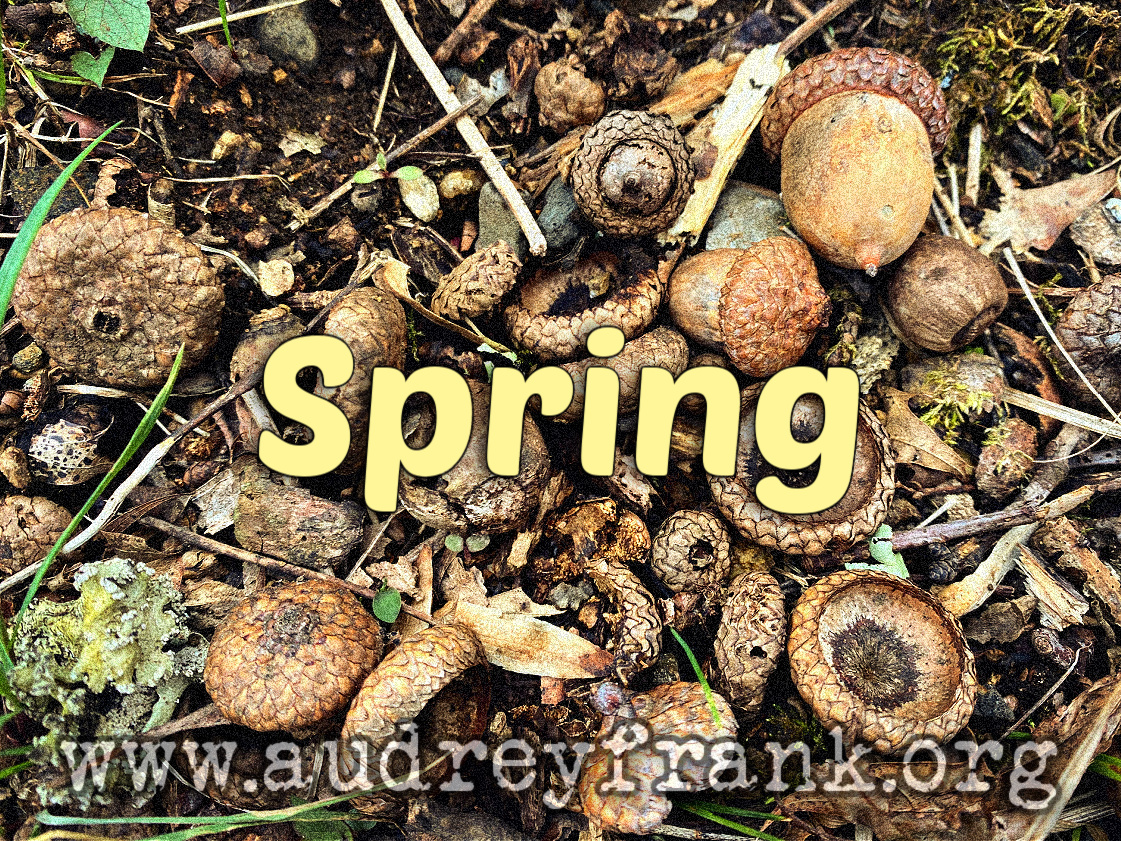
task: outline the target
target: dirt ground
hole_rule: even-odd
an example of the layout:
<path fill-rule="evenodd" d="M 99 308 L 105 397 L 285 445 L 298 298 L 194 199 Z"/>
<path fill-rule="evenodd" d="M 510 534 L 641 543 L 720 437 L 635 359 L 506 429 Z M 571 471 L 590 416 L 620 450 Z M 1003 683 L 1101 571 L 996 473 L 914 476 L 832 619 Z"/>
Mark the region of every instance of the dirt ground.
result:
<path fill-rule="evenodd" d="M 1024 193 L 1098 171 L 1121 155 L 1121 14 L 1105 3 L 858 0 L 791 53 L 791 64 L 838 47 L 887 47 L 922 63 L 944 91 L 952 123 L 946 150 L 934 160 L 939 200 L 926 225 L 984 244 L 995 212 L 1023 198 L 1024 218 L 1060 219 L 1071 201 L 1082 203 L 1045 246 L 1025 222 L 1000 217 L 1009 234 L 992 250 L 1010 299 L 993 329 L 967 347 L 963 356 L 993 356 L 1009 402 L 989 392 L 991 372 L 948 382 L 902 370 L 942 356 L 901 348 L 881 321 L 878 280 L 816 260 L 831 310 L 801 364 L 866 366 L 879 379 L 866 400 L 888 428 L 896 462 L 889 528 L 914 540 L 901 551 L 915 584 L 926 592 L 967 577 L 1046 500 L 1086 492 L 1048 546 L 1034 544 L 1039 573 L 1020 567 L 996 583 L 988 608 L 963 622 L 980 689 L 966 736 L 1005 745 L 983 771 L 997 788 L 1008 783 L 1008 756 L 1034 733 L 1051 733 L 1073 772 L 1054 780 L 1072 800 L 1054 832 L 1063 839 L 1120 837 L 1121 754 L 1111 740 L 1119 720 L 1121 493 L 1115 487 L 1119 452 L 1105 410 L 1065 382 L 1050 339 L 1001 254 L 1009 238 L 1044 318 L 1053 324 L 1079 292 L 1118 268 L 1064 231 L 1074 216 L 1121 192 L 1116 182 L 1094 197 L 1027 198 Z M 231 358 L 255 315 L 285 305 L 305 328 L 352 279 L 392 287 L 393 266 L 409 267 L 406 295 L 425 305 L 480 232 L 481 167 L 453 126 L 442 128 L 399 157 L 394 151 L 445 116 L 443 109 L 376 0 L 309 0 L 283 25 L 262 33 L 257 16 L 231 22 L 232 54 L 218 25 L 182 35 L 178 29 L 219 15 L 207 0 L 152 0 L 152 26 L 144 51 L 118 50 L 100 87 L 76 79 L 71 59 L 100 46 L 55 3 L 8 4 L 4 16 L 6 98 L 1 231 L 10 244 L 35 202 L 82 143 L 119 122 L 58 200 L 52 217 L 102 195 L 108 206 L 159 215 L 195 244 L 208 247 L 225 300 L 214 345 L 180 378 L 162 421 L 129 467 L 231 385 Z M 74 601 L 79 565 L 120 556 L 166 572 L 186 603 L 180 649 L 203 646 L 242 596 L 292 573 L 262 567 L 244 552 L 302 563 L 270 528 L 274 494 L 305 488 L 289 521 L 350 522 L 322 527 L 327 546 L 354 546 L 338 558 L 303 557 L 306 566 L 347 579 L 360 590 L 399 590 L 409 611 L 381 629 L 387 650 L 465 592 L 480 602 L 517 588 L 598 651 L 616 651 L 625 615 L 605 578 L 563 566 L 583 551 L 573 533 L 621 547 L 627 510 L 654 536 L 671 513 L 713 508 L 708 483 L 688 442 L 680 444 L 667 477 L 592 477 L 580 469 L 580 426 L 540 422 L 553 480 L 524 520 L 510 530 L 424 525 L 403 509 L 389 517 L 362 508 L 362 474 L 354 470 L 276 484 L 252 472 L 262 417 L 241 397 L 206 417 L 133 492 L 89 546 L 52 564 L 34 600 L 54 606 Z M 130 691 L 87 687 L 82 709 L 37 715 L 6 694 L 0 769 L 31 763 L 0 782 L 3 838 L 149 837 L 256 810 L 298 810 L 210 828 L 241 839 L 472 838 L 594 839 L 602 830 L 574 809 L 545 808 L 543 781 L 512 791 L 482 761 L 463 765 L 476 790 L 383 802 L 370 797 L 308 812 L 302 804 L 332 795 L 325 785 L 256 789 L 284 733 L 261 734 L 219 718 L 197 669 L 161 723 L 166 738 L 244 745 L 226 785 L 195 785 L 185 765 L 153 796 L 112 793 L 73 798 L 44 741 L 67 722 L 86 722 L 68 736 L 87 740 Z M 571 166 L 563 132 L 543 125 L 529 67 L 574 55 L 608 89 L 607 110 L 650 107 L 673 77 L 708 60 L 727 69 L 739 54 L 780 41 L 822 5 L 791 1 L 499 0 L 443 65 L 449 80 L 474 79 L 480 91 L 503 68 L 516 84 L 475 123 L 536 212 L 551 179 Z M 123 385 L 123 395 L 35 350 L 29 327 L 9 312 L 0 349 L 1 492 L 46 499 L 75 513 L 125 446 L 159 386 Z M 781 838 L 996 838 L 1000 804 L 947 786 L 906 800 L 875 792 L 862 805 L 787 798 L 764 791 L 679 795 L 670 820 L 680 838 L 748 837 L 736 823 Z M 443 690 L 418 721 L 425 761 L 441 759 L 432 734 L 486 742 L 570 743 L 594 737 L 604 713 L 593 681 L 497 667 L 491 658 Z M 630 688 L 696 680 L 686 650 L 719 689 L 714 643 L 725 592 L 682 599 L 660 582 L 642 551 L 625 559 L 658 618 L 663 655 Z M 481 337 L 514 346 L 499 309 L 449 327 L 406 305 L 401 352 L 406 372 L 438 364 L 480 379 L 495 365 L 533 369 L 534 350 L 488 352 Z M 809 744 L 816 772 L 832 755 L 832 742 L 794 682 L 783 645 L 756 714 L 737 716 L 749 768 L 768 776 L 767 742 Z M 731 569 L 774 574 L 787 617 L 807 585 L 847 563 L 869 561 L 869 540 L 813 557 L 762 548 L 733 531 Z M 88 473 L 53 475 L 33 455 L 47 425 L 68 422 L 92 464 Z M 406 0 L 401 7 L 431 55 L 465 14 L 442 0 Z M 522 280 L 543 267 L 565 269 L 604 242 L 587 220 L 574 215 L 574 239 L 542 258 L 523 255 Z M 755 132 L 730 177 L 777 191 L 781 180 Z M 405 166 L 447 190 L 428 224 L 403 202 Z M 639 266 L 691 256 L 646 237 L 606 243 Z M 1023 420 L 1031 445 L 1008 447 L 997 470 L 983 453 L 1009 417 Z M 923 532 L 927 516 L 955 505 L 954 519 L 999 518 L 971 533 Z M 351 190 L 307 213 L 385 154 L 390 176 Z M 4 581 L 0 610 L 11 621 L 29 589 L 28 574 Z M 1003 493 L 982 482 L 1026 451 L 1026 463 Z M 320 740 L 338 735 L 339 717 L 326 733 L 291 737 L 309 768 Z M 1085 412 L 1053 419 L 1016 396 L 1025 393 Z M 606 505 L 567 532 L 557 519 L 580 501 Z M 122 817 L 176 818 L 179 824 L 97 825 L 89 820 Z M 1116 357 L 1106 354 L 1101 391 L 1121 393 Z M 586 588 L 581 601 L 559 605 L 554 587 L 564 580 Z M 229 553 L 150 523 L 145 516 L 233 548 Z M 288 441 L 307 441 L 299 426 L 274 412 L 277 429 Z M 1099 311 L 1121 336 L 1121 298 Z M 624 417 L 618 443 L 633 454 L 635 421 Z M 6 577 L 34 561 L 10 564 L 15 531 L 7 531 Z M 201 502 L 197 492 L 225 476 L 232 483 Z M 983 135 L 983 151 L 970 162 L 971 129 Z M 381 269 L 355 275 L 370 251 Z M 46 813 L 88 822 L 52 825 Z M 981 176 L 972 195 L 965 177 L 972 167 Z M 234 534 L 254 517 L 256 537 Z M 1019 505 L 1027 518 L 998 520 Z"/>

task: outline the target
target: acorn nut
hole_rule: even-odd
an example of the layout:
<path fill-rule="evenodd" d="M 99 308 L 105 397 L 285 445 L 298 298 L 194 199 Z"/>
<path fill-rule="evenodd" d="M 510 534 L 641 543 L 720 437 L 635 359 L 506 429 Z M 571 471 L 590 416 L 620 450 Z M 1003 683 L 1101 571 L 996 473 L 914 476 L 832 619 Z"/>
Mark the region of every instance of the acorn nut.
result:
<path fill-rule="evenodd" d="M 714 646 L 714 653 L 718 665 L 722 688 L 729 699 L 751 715 L 761 709 L 768 680 L 775 669 L 786 639 L 786 621 L 783 595 L 776 579 L 766 572 L 747 572 L 736 577 L 729 586 Z"/>
<path fill-rule="evenodd" d="M 150 386 L 162 384 L 169 374 L 180 344 L 185 345 L 184 368 L 203 362 L 217 340 L 224 299 L 223 288 L 208 260 L 198 246 L 176 231 L 139 212 L 115 207 L 78 209 L 62 215 L 44 225 L 32 245 L 14 289 L 12 302 L 22 326 L 55 362 L 70 373 L 115 386 Z"/>
<path fill-rule="evenodd" d="M 620 110 L 608 114 L 585 133 L 572 165 L 571 181 L 577 206 L 604 233 L 633 236 L 651 234 L 667 229 L 683 210 L 693 189 L 695 172 L 685 140 L 668 117 L 647 112 Z"/>
<path fill-rule="evenodd" d="M 828 296 L 820 285 L 811 255 L 801 242 L 788 237 L 774 237 L 760 241 L 748 249 L 720 249 L 702 252 L 683 261 L 671 277 L 667 294 L 669 311 L 675 324 L 697 342 L 723 351 L 737 367 L 753 377 L 767 377 L 797 362 L 812 341 L 819 327 L 828 319 L 830 308 Z"/>
<path fill-rule="evenodd" d="M 380 625 L 348 590 L 325 580 L 315 579 L 258 591 L 235 607 L 214 631 L 204 670 L 204 686 L 221 713 L 231 721 L 261 732 L 284 730 L 295 733 L 314 732 L 345 708 L 381 657 Z"/>
<path fill-rule="evenodd" d="M 846 745 L 865 744 L 884 754 L 900 753 L 917 740 L 929 739 L 942 745 L 963 728 L 973 711 L 977 690 L 975 661 L 958 622 L 935 597 L 911 583 L 890 574 L 873 571 L 840 571 L 822 578 L 804 592 L 792 612 L 788 652 L 794 684 L 826 728 L 840 726 Z"/>
<path fill-rule="evenodd" d="M 907 346 L 943 353 L 954 351 L 972 342 L 999 317 L 1008 301 L 1007 290 L 998 270 L 990 259 L 954 237 L 929 234 L 918 239 L 898 262 L 883 297 L 884 311 L 891 329 Z"/>
<path fill-rule="evenodd" d="M 917 237 L 930 210 L 934 180 L 933 157 L 944 146 L 949 130 L 943 94 L 929 73 L 911 59 L 880 48 L 846 48 L 811 58 L 778 82 L 766 105 L 760 125 L 761 141 L 772 158 L 781 153 L 781 190 L 785 207 L 795 229 L 817 253 L 834 264 L 875 274 L 879 268 L 901 256 Z"/>

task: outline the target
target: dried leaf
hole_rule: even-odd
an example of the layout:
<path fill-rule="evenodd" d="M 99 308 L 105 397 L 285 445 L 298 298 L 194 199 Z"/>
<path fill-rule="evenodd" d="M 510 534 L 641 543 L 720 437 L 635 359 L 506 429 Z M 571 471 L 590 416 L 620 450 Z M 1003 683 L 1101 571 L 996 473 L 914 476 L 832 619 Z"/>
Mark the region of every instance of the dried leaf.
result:
<path fill-rule="evenodd" d="M 214 534 L 234 524 L 237 502 L 240 491 L 239 481 L 232 468 L 226 468 L 212 478 L 195 491 L 192 500 L 200 510 L 197 526 L 206 534 Z"/>
<path fill-rule="evenodd" d="M 306 134 L 295 130 L 289 130 L 279 142 L 279 148 L 284 155 L 289 157 L 300 152 L 305 151 L 315 155 L 319 154 L 326 144 L 325 140 L 317 135 Z"/>
<path fill-rule="evenodd" d="M 1108 195 L 1117 183 L 1118 170 L 1107 169 L 1092 175 L 1078 176 L 1048 186 L 1023 190 L 1016 187 L 1009 172 L 993 166 L 993 176 L 1003 194 L 999 211 L 986 211 L 979 228 L 988 241 L 978 250 L 987 255 L 1007 241 L 1015 252 L 1024 253 L 1029 247 L 1047 251 L 1064 230 L 1087 209 Z"/>
<path fill-rule="evenodd" d="M 461 599 L 455 607 L 454 620 L 472 629 L 482 642 L 488 662 L 515 673 L 562 678 L 586 679 L 606 676 L 610 671 L 613 659 L 610 653 L 574 634 L 523 613 L 509 614 L 501 610 L 472 603 Z"/>
<path fill-rule="evenodd" d="M 938 435 L 912 412 L 908 406 L 909 394 L 893 389 L 885 389 L 884 402 L 888 413 L 884 425 L 890 439 L 897 463 L 915 465 L 928 469 L 950 474 L 962 481 L 967 481 L 972 473 L 973 465 L 956 451 L 940 439 Z"/>

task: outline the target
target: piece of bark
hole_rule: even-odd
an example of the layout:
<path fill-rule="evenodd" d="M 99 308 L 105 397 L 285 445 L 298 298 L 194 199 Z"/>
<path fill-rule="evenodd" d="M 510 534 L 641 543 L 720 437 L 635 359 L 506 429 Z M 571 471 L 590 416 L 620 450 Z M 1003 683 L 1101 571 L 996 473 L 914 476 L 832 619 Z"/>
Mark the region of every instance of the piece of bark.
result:
<path fill-rule="evenodd" d="M 1060 632 L 1071 625 L 1082 624 L 1082 619 L 1089 610 L 1089 604 L 1074 588 L 1070 583 L 1048 571 L 1041 560 L 1027 546 L 1021 545 L 1016 565 L 1025 576 L 1028 592 L 1038 600 L 1038 607 L 1042 625 Z"/>

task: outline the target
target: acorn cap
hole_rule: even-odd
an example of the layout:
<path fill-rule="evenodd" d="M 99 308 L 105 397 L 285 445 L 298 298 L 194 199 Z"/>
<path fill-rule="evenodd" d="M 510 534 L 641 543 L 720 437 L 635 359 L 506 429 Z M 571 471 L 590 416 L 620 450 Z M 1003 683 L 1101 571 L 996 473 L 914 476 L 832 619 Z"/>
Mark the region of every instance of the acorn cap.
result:
<path fill-rule="evenodd" d="M 830 312 L 829 298 L 819 283 L 816 268 L 808 249 L 798 240 L 783 236 L 769 238 L 754 244 L 733 262 L 725 278 L 719 301 L 719 316 L 725 352 L 736 366 L 752 377 L 767 377 L 799 361 Z"/>
<path fill-rule="evenodd" d="M 127 208 L 82 208 L 62 215 L 42 227 L 32 246 L 14 289 L 12 303 L 25 330 L 68 372 L 112 385 L 149 386 L 164 383 L 181 343 L 185 345 L 184 368 L 201 362 L 216 342 L 225 297 L 215 272 L 200 248 L 177 231 Z"/>
<path fill-rule="evenodd" d="M 803 593 L 792 613 L 790 638 L 787 646 L 793 681 L 826 728 L 841 727 L 846 744 L 867 744 L 880 753 L 899 753 L 917 739 L 931 739 L 941 745 L 961 730 L 972 714 L 977 688 L 974 659 L 957 620 L 931 594 L 887 572 L 839 571 L 821 579 Z"/>
<path fill-rule="evenodd" d="M 233 722 L 263 732 L 280 730 L 306 732 L 317 728 L 343 709 L 381 657 L 380 624 L 364 609 L 352 593 L 328 581 L 315 579 L 260 591 L 236 606 L 217 628 L 211 642 L 204 671 L 205 687 L 222 714 Z"/>
<path fill-rule="evenodd" d="M 862 399 L 859 405 L 856 448 L 852 477 L 845 495 L 832 507 L 813 514 L 797 515 L 775 512 L 763 506 L 755 497 L 754 488 L 761 477 L 765 462 L 759 455 L 755 435 L 755 412 L 759 387 L 744 390 L 736 474 L 728 477 L 709 476 L 709 485 L 718 508 L 730 524 L 751 541 L 789 553 L 814 556 L 847 549 L 874 532 L 884 521 L 894 493 L 894 462 L 887 435 L 877 418 Z M 820 431 L 823 418 L 821 407 L 804 398 L 795 403 L 793 425 L 805 424 L 804 440 L 813 440 Z"/>
<path fill-rule="evenodd" d="M 786 621 L 783 595 L 776 579 L 766 572 L 747 572 L 736 577 L 729 586 L 714 646 L 714 651 L 721 678 L 721 686 L 730 700 L 752 715 L 762 706 L 768 679 L 775 669 L 786 639 Z"/>
<path fill-rule="evenodd" d="M 840 49 L 808 59 L 779 81 L 766 104 L 759 128 L 761 141 L 772 159 L 779 155 L 787 131 L 799 115 L 815 104 L 834 94 L 852 91 L 873 91 L 898 98 L 914 111 L 927 127 L 932 154 L 937 154 L 945 145 L 950 128 L 941 88 L 923 67 L 908 57 L 880 48 L 865 47 Z"/>

